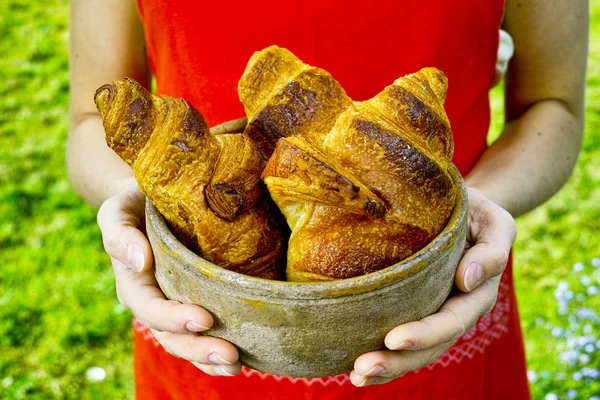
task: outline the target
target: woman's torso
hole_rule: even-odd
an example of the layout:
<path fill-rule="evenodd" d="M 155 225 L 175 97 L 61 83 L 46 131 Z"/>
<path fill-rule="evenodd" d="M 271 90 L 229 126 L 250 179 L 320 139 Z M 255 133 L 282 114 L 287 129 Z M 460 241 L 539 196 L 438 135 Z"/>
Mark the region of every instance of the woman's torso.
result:
<path fill-rule="evenodd" d="M 202 113 L 211 125 L 244 116 L 237 94 L 237 84 L 252 53 L 273 44 L 287 48 L 305 62 L 327 70 L 340 82 L 351 98 L 358 101 L 369 99 L 399 77 L 427 66 L 436 66 L 448 76 L 449 86 L 445 106 L 451 122 L 455 141 L 455 162 L 463 174 L 469 170 L 485 147 L 489 118 L 488 91 L 494 81 L 499 29 L 503 10 L 503 0 L 486 1 L 460 0 L 360 1 L 356 0 L 256 1 L 203 2 L 199 1 L 138 0 L 139 6 L 145 28 L 150 66 L 157 79 L 157 93 L 186 98 Z"/>
<path fill-rule="evenodd" d="M 463 174 L 468 173 L 485 149 L 489 118 L 488 92 L 494 79 L 499 30 L 503 9 L 503 0 L 480 1 L 476 0 L 340 1 L 277 1 L 273 0 L 216 2 L 153 0 L 138 0 L 146 35 L 149 62 L 157 81 L 157 93 L 188 99 L 212 125 L 243 116 L 243 108 L 237 97 L 237 84 L 252 53 L 273 44 L 287 48 L 305 62 L 328 70 L 354 100 L 367 100 L 401 76 L 428 66 L 438 67 L 448 76 L 449 86 L 445 107 L 450 120 L 455 142 L 454 162 Z M 276 399 L 347 399 L 413 396 L 417 398 L 528 398 L 527 383 L 524 379 L 523 351 L 510 267 L 503 278 L 497 306 L 491 314 L 482 318 L 474 330 L 461 338 L 438 362 L 384 386 L 355 389 L 345 375 L 306 380 L 273 376 L 246 369 L 236 378 L 213 378 L 205 375 L 184 360 L 176 359 L 165 352 L 142 325 L 136 324 L 136 385 L 138 398 Z M 503 387 L 501 373 L 511 382 L 512 388 Z"/>

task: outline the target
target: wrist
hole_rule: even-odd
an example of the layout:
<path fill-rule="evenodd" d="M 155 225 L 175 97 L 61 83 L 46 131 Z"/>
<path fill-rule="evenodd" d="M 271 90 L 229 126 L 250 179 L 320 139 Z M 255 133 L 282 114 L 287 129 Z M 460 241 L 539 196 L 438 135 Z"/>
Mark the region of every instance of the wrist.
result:
<path fill-rule="evenodd" d="M 506 194 L 511 192 L 508 185 L 498 185 L 497 181 L 492 183 L 492 179 L 488 179 L 484 181 L 471 177 L 465 178 L 465 183 L 468 189 L 477 191 L 486 198 L 512 214 L 514 213 L 510 210 L 510 202 L 506 195 Z"/>

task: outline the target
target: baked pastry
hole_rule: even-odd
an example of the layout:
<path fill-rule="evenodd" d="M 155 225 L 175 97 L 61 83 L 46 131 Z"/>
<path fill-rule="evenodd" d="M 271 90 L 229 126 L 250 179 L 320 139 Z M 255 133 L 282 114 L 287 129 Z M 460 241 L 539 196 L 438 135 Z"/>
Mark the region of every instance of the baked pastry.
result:
<path fill-rule="evenodd" d="M 326 134 L 334 124 L 338 115 L 351 105 L 352 101 L 338 82 L 325 70 L 302 63 L 298 58 L 286 49 L 270 46 L 252 56 L 238 85 L 239 96 L 245 108 L 248 121 L 245 133 L 253 139 L 266 157 L 270 157 L 279 138 L 300 134 L 317 136 Z"/>
<path fill-rule="evenodd" d="M 262 176 L 273 199 L 285 216 L 292 231 L 288 246 L 287 279 L 291 281 L 316 281 L 349 278 L 375 271 L 403 260 L 429 244 L 444 229 L 454 206 L 457 189 L 450 175 L 453 142 L 449 122 L 443 107 L 447 86 L 446 75 L 434 68 L 427 68 L 397 80 L 372 99 L 362 102 L 352 102 L 330 75 L 316 68 L 303 64 L 286 50 L 271 47 L 254 55 L 240 83 L 240 97 L 246 108 L 250 122 L 246 132 L 263 143 L 279 138 Z"/>
<path fill-rule="evenodd" d="M 207 260 L 230 270 L 267 279 L 281 279 L 284 272 L 286 228 L 279 220 L 277 210 L 264 198 L 265 190 L 259 176 L 264 166 L 264 160 L 253 141 L 247 135 L 239 134 L 212 135 L 203 116 L 185 100 L 165 96 L 155 97 L 132 79 L 126 78 L 99 88 L 95 95 L 95 102 L 102 116 L 108 145 L 126 162 L 131 166 L 139 186 L 164 217 L 175 236 L 185 245 Z"/>

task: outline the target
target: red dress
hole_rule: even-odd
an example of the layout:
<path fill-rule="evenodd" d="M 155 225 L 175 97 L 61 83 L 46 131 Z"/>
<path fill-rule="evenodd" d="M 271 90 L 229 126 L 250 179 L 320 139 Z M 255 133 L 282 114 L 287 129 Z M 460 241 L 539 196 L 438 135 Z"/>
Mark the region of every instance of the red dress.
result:
<path fill-rule="evenodd" d="M 273 44 L 287 48 L 305 62 L 326 69 L 339 81 L 351 98 L 358 101 L 370 98 L 399 77 L 427 66 L 436 66 L 448 75 L 449 87 L 445 107 L 451 123 L 455 142 L 454 162 L 463 174 L 467 174 L 485 150 L 490 117 L 488 93 L 494 79 L 499 29 L 503 12 L 503 0 L 381 0 L 318 0 L 294 1 L 259 0 L 251 1 L 137 0 L 146 32 L 147 50 L 151 69 L 157 79 L 157 92 L 187 99 L 204 115 L 210 126 L 245 115 L 237 94 L 237 84 L 252 53 Z M 308 379 L 290 378 L 270 375 L 245 368 L 237 377 L 210 377 L 186 361 L 169 355 L 156 341 L 148 329 L 134 322 L 134 351 L 137 399 L 387 399 L 528 399 L 529 395 L 522 339 L 512 279 L 512 266 L 509 265 L 502 279 L 497 303 L 492 313 L 481 318 L 475 328 L 461 338 L 437 362 L 384 385 L 355 388 L 346 375 Z"/>

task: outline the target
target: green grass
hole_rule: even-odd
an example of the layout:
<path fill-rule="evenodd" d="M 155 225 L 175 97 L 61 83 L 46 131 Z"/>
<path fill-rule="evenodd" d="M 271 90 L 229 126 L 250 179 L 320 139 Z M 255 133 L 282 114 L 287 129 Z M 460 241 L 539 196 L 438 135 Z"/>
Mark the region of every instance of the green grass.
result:
<path fill-rule="evenodd" d="M 64 158 L 68 116 L 68 73 L 67 42 L 68 1 L 29 2 L 8 0 L 0 3 L 0 137 L 0 398 L 127 398 L 132 391 L 130 315 L 116 300 L 112 272 L 109 261 L 103 251 L 93 209 L 85 205 L 73 192 L 66 174 Z M 107 373 L 106 381 L 92 384 L 85 377 L 86 369 L 101 365 Z"/>
<path fill-rule="evenodd" d="M 66 174 L 64 156 L 67 128 L 68 92 L 67 30 L 68 2 L 57 0 L 44 1 L 5 0 L 0 3 L 0 398 L 48 399 L 53 398 L 126 398 L 132 395 L 131 314 L 117 303 L 110 262 L 103 251 L 93 209 L 83 203 L 73 192 Z M 582 273 L 573 272 L 573 264 L 583 261 L 591 277 L 591 259 L 600 256 L 600 76 L 600 27 L 597 23 L 592 29 L 588 82 L 586 135 L 582 153 L 573 176 L 561 192 L 541 207 L 518 221 L 519 235 L 515 248 L 516 282 L 528 353 L 529 368 L 540 376 L 533 383 L 534 398 L 543 398 L 547 392 L 565 393 L 566 388 L 576 387 L 582 399 L 600 387 L 580 384 L 570 378 L 573 368 L 559 361 L 559 355 L 566 347 L 564 338 L 551 336 L 551 326 L 570 326 L 558 313 L 554 293 L 559 282 L 569 282 L 571 288 L 582 290 L 578 282 Z M 495 131 L 501 128 L 501 92 L 497 88 L 493 93 Z M 96 365 L 107 372 L 106 379 L 96 383 L 86 379 L 86 371 Z M 600 22 L 600 0 L 592 0 L 592 20 Z M 588 307 L 600 308 L 599 295 L 586 299 Z M 597 349 L 591 364 L 600 369 L 600 353 Z M 600 327 L 596 323 L 594 334 L 600 335 Z"/>

